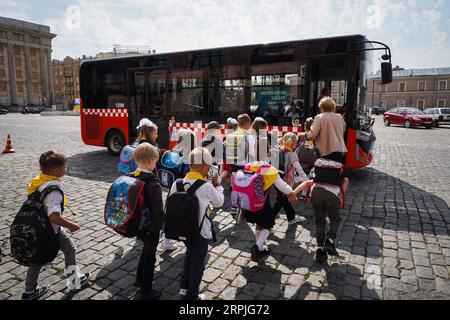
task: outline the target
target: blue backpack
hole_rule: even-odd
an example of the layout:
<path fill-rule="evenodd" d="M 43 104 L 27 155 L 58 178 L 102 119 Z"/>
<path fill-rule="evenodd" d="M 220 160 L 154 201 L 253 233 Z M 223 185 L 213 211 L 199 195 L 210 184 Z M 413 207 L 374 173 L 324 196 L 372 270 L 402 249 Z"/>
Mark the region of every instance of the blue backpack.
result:
<path fill-rule="evenodd" d="M 158 168 L 158 176 L 160 180 L 161 185 L 167 188 L 171 188 L 173 184 L 177 179 L 184 178 L 186 174 L 190 171 L 185 157 L 181 155 L 177 152 L 171 151 L 166 151 L 162 156 L 159 163 Z"/>
<path fill-rule="evenodd" d="M 144 194 L 145 182 L 130 176 L 121 176 L 113 183 L 109 190 L 106 201 L 104 212 L 104 221 L 106 225 L 125 237 L 132 238 L 138 236 L 142 230 L 146 227 L 149 222 L 149 214 L 148 210 L 141 210 L 144 206 Z"/>
<path fill-rule="evenodd" d="M 131 145 L 128 145 L 123 148 L 120 155 L 120 161 L 117 166 L 120 173 L 127 174 L 127 175 L 137 170 L 138 166 L 135 160 L 133 155 L 137 145 L 135 144 Z"/>

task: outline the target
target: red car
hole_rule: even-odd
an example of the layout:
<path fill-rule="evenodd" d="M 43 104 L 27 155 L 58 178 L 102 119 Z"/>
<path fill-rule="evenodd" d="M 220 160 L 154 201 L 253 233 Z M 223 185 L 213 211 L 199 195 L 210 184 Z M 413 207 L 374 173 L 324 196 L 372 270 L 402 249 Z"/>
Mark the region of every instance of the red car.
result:
<path fill-rule="evenodd" d="M 427 127 L 425 128 L 430 129 L 436 124 L 432 116 L 426 115 L 420 110 L 415 108 L 402 108 L 398 107 L 400 108 L 395 108 L 389 111 L 384 114 L 384 122 L 385 126 L 396 125 L 401 125 L 406 128 L 419 127 Z"/>

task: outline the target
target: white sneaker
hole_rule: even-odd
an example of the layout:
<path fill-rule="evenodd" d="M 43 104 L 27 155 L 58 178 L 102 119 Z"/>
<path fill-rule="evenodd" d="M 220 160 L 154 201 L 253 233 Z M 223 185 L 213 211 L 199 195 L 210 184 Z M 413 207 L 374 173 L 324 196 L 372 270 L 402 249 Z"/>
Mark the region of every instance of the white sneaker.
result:
<path fill-rule="evenodd" d="M 198 300 L 204 301 L 207 300 L 205 295 L 203 294 L 199 294 L 198 296 Z"/>
<path fill-rule="evenodd" d="M 297 217 L 292 220 L 288 222 L 288 225 L 294 225 L 303 221 L 305 220 L 303 219 L 302 221 L 302 218 L 301 218 L 297 216 Z"/>
<path fill-rule="evenodd" d="M 179 295 L 184 296 L 184 298 L 187 294 L 188 290 L 186 289 L 180 289 Z"/>
<path fill-rule="evenodd" d="M 174 251 L 178 249 L 177 245 L 173 243 L 170 241 L 163 241 L 163 242 L 161 247 L 163 251 Z"/>

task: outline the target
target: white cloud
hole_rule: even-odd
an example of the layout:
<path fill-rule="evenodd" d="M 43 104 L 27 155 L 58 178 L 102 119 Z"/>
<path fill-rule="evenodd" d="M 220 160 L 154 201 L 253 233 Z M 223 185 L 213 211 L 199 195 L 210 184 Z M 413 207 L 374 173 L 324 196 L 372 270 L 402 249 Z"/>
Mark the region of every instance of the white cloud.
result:
<path fill-rule="evenodd" d="M 51 26 L 52 32 L 59 34 L 54 41 L 54 58 L 62 59 L 66 56 L 94 55 L 101 51 L 111 51 L 113 44 L 148 45 L 160 52 L 165 52 L 256 43 L 262 43 L 359 33 L 367 35 L 370 39 L 385 42 L 392 47 L 395 63 L 410 67 L 418 67 L 438 63 L 444 65 L 450 63 L 442 51 L 449 49 L 447 32 L 449 24 L 444 18 L 441 12 L 448 4 L 447 0 L 442 0 L 431 4 L 425 0 L 368 0 L 364 1 L 334 0 L 252 0 L 125 0 L 119 1 L 77 0 L 72 3 L 80 8 L 81 18 L 78 25 L 73 19 L 73 12 L 66 12 L 57 17 L 39 21 Z M 27 10 L 22 10 L 23 14 L 32 14 Z M 427 62 L 421 57 L 428 57 Z M 419 38 L 418 34 L 426 34 Z"/>

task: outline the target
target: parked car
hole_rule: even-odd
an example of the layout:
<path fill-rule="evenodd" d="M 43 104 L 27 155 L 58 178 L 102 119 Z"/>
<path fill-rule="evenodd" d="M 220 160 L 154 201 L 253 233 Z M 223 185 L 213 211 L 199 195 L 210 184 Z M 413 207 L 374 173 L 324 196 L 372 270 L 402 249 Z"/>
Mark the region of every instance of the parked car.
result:
<path fill-rule="evenodd" d="M 35 106 L 24 106 L 22 109 L 22 114 L 39 114 L 41 111 L 41 109 Z"/>
<path fill-rule="evenodd" d="M 5 108 L 1 107 L 0 110 L 0 114 L 5 115 L 7 114 L 9 110 Z"/>
<path fill-rule="evenodd" d="M 382 107 L 374 106 L 371 111 L 372 113 L 372 115 L 380 115 L 385 113 L 387 111 Z"/>
<path fill-rule="evenodd" d="M 424 110 L 424 114 L 432 116 L 435 122 L 435 126 L 438 127 L 443 124 L 450 124 L 450 108 L 432 108 Z"/>
<path fill-rule="evenodd" d="M 425 127 L 430 130 L 435 124 L 433 117 L 429 115 L 425 115 L 421 110 L 414 108 L 402 108 L 398 107 L 393 109 L 389 111 L 384 114 L 384 123 L 386 126 L 395 125 L 401 125 L 406 128 L 419 127 Z"/>

